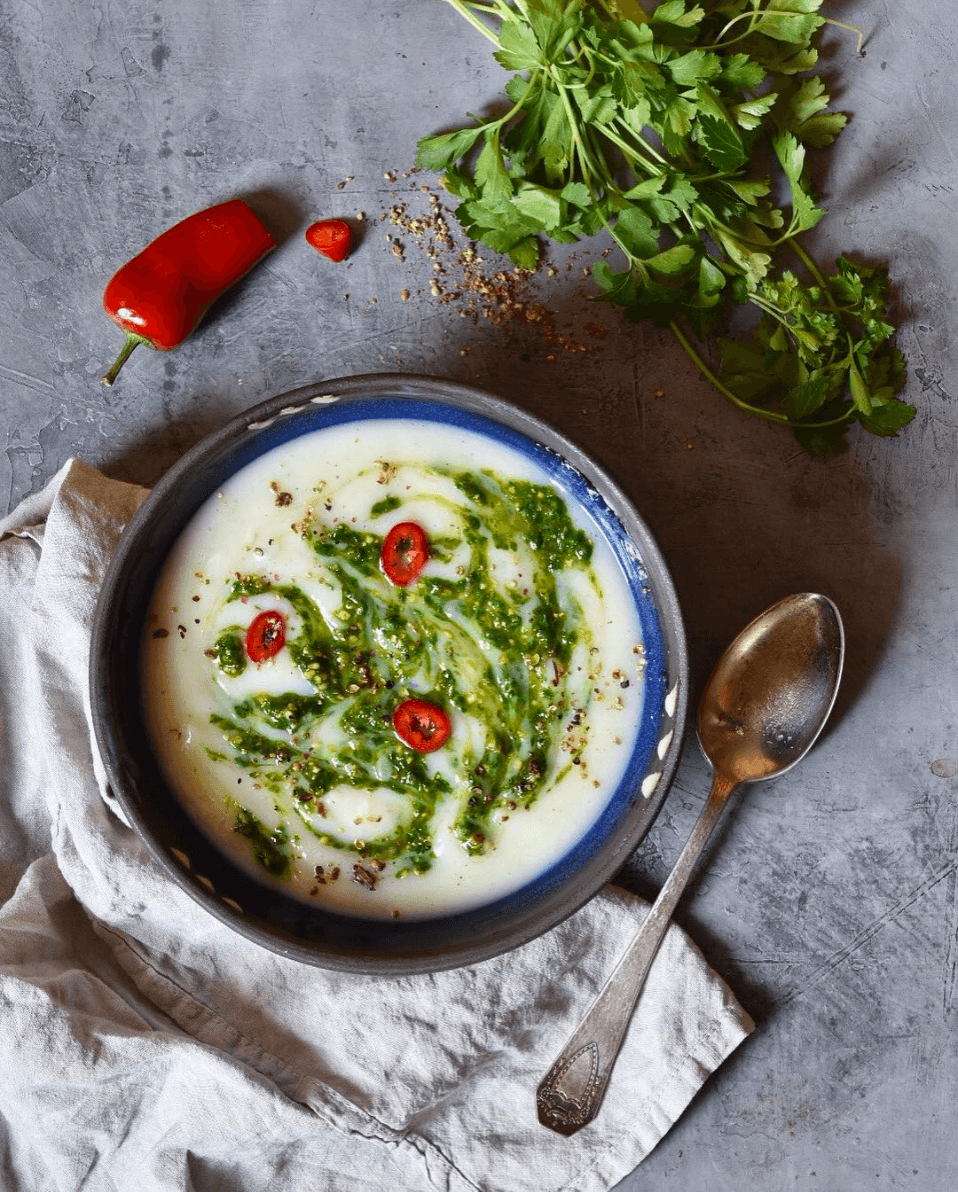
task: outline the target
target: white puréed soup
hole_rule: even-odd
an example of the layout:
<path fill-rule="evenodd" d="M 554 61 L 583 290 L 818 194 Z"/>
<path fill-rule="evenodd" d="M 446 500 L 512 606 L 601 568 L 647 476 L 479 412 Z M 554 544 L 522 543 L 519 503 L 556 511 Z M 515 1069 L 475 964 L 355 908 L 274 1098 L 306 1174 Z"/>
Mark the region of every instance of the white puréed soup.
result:
<path fill-rule="evenodd" d="M 576 845 L 607 803 L 631 758 L 642 713 L 644 655 L 637 613 L 627 580 L 603 535 L 528 456 L 477 432 L 428 421 L 371 418 L 306 433 L 239 470 L 197 513 L 176 542 L 158 579 L 144 633 L 141 670 L 147 728 L 168 783 L 201 827 L 237 865 L 296 898 L 365 917 L 433 917 L 489 903 L 525 885 Z"/>

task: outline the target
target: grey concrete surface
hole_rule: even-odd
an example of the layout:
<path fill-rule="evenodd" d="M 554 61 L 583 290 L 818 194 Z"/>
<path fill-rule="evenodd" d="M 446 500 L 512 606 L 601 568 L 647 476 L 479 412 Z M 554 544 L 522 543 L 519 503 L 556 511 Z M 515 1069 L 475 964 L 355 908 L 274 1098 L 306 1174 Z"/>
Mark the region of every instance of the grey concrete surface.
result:
<path fill-rule="evenodd" d="M 758 1022 L 757 1031 L 713 1078 L 621 1192 L 905 1189 L 942 1192 L 958 1187 L 958 738 L 958 410 L 955 400 L 958 9 L 953 0 L 826 2 L 826 10 L 867 30 L 866 57 L 858 58 L 847 35 L 830 30 L 823 67 L 850 125 L 815 167 L 830 212 L 814 236 L 817 256 L 845 250 L 890 262 L 916 420 L 897 440 L 856 440 L 842 458 L 809 460 L 785 431 L 741 416 L 699 378 L 667 333 L 622 323 L 613 311 L 588 305 L 584 269 L 600 246 L 580 245 L 531 283 L 564 329 L 596 350 L 572 354 L 549 342 L 539 325 L 470 317 L 466 297 L 442 303 L 431 292 L 432 263 L 420 242 L 402 232 L 402 258 L 385 238 L 401 229 L 377 218 L 396 204 L 426 213 L 434 178 L 408 175 L 416 139 L 496 100 L 503 78 L 485 43 L 439 0 L 283 0 L 127 0 L 77 4 L 63 0 L 2 0 L 0 21 L 0 502 L 9 508 L 76 454 L 115 476 L 149 483 L 209 429 L 262 398 L 322 377 L 401 369 L 475 382 L 559 424 L 618 477 L 648 519 L 674 571 L 699 682 L 727 640 L 770 600 L 791 590 L 821 589 L 840 603 L 848 628 L 848 673 L 829 734 L 797 770 L 742 794 L 709 850 L 679 917 Z M 249 196 L 285 242 L 218 307 L 191 341 L 170 355 L 138 350 L 112 391 L 98 384 L 122 337 L 99 307 L 107 277 L 157 233 L 195 209 L 235 195 Z M 657 890 L 703 803 L 709 775 L 690 746 L 663 811 L 625 876 L 643 894 Z M 365 212 L 364 235 L 347 263 L 334 267 L 304 246 L 302 231 L 311 218 Z"/>

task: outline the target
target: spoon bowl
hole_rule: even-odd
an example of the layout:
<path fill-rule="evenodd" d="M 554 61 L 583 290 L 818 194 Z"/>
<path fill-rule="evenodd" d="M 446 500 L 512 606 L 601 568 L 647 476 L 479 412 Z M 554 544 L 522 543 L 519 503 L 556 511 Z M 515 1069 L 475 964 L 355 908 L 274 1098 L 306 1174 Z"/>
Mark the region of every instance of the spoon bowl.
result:
<path fill-rule="evenodd" d="M 832 601 L 817 593 L 786 597 L 757 617 L 735 639 L 719 659 L 700 702 L 697 725 L 698 742 L 714 770 L 737 785 L 772 778 L 791 768 L 807 753 L 819 735 L 834 705 L 844 659 L 844 634 L 838 610 Z"/>
<path fill-rule="evenodd" d="M 796 764 L 815 743 L 832 709 L 843 669 L 844 633 L 839 612 L 831 600 L 818 594 L 799 594 L 781 600 L 750 623 L 723 653 L 702 695 L 697 724 L 699 742 L 714 771 L 709 798 L 683 850 L 643 924 L 582 1021 L 537 1089 L 537 1108 L 540 1123 L 560 1134 L 571 1135 L 592 1120 L 598 1111 L 612 1068 L 648 973 L 693 868 L 732 792 L 743 784 L 778 776 Z"/>

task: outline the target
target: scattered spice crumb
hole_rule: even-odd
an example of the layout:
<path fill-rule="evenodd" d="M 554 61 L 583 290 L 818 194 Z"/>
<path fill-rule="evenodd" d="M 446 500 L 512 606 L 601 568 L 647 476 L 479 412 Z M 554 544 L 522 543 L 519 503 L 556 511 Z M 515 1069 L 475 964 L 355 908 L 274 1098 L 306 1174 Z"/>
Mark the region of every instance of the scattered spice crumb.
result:
<path fill-rule="evenodd" d="M 376 876 L 357 861 L 353 867 L 353 881 L 367 889 L 375 891 L 377 880 Z"/>
<path fill-rule="evenodd" d="M 378 217 L 405 232 L 407 241 L 398 253 L 396 243 L 391 244 L 391 252 L 405 263 L 411 248 L 417 247 L 431 262 L 430 295 L 444 304 L 457 303 L 460 316 L 478 323 L 485 319 L 494 326 L 515 322 L 536 327 L 551 350 L 546 358 L 551 363 L 557 359 L 557 352 L 582 353 L 599 351 L 598 343 L 584 341 L 571 330 L 559 330 L 554 313 L 538 298 L 532 287 L 533 272 L 506 264 L 498 268 L 480 255 L 474 243 L 462 240 L 452 229 L 459 229 L 450 211 L 443 206 L 439 195 L 424 184 L 417 189 L 427 202 L 429 210 L 417 214 L 403 201 L 395 202 Z M 609 331 L 593 320 L 585 329 L 592 341 L 603 339 Z M 550 278 L 559 275 L 555 265 L 548 265 L 544 271 Z M 387 181 L 395 181 L 396 170 L 383 174 Z M 589 275 L 591 270 L 583 268 L 583 273 Z"/>

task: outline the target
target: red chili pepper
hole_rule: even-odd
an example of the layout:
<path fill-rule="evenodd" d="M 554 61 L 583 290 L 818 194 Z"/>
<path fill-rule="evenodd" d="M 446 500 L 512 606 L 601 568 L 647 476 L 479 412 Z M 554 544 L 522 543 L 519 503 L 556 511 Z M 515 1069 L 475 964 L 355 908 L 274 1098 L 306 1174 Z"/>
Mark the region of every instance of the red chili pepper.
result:
<path fill-rule="evenodd" d="M 118 358 L 102 380 L 110 386 L 134 348 L 142 343 L 164 351 L 174 348 L 190 335 L 213 302 L 276 245 L 272 235 L 244 200 L 235 199 L 192 214 L 153 240 L 145 249 L 118 270 L 105 287 L 103 303 L 106 312 L 128 335 Z"/>
<path fill-rule="evenodd" d="M 308 243 L 319 252 L 335 262 L 342 261 L 348 253 L 351 245 L 352 234 L 350 226 L 344 221 L 339 219 L 328 219 L 312 223 L 306 230 L 305 237 Z"/>
<path fill-rule="evenodd" d="M 445 712 L 438 706 L 422 699 L 409 699 L 398 706 L 393 715 L 393 725 L 400 738 L 417 751 L 426 753 L 438 750 L 448 739 L 450 732 L 450 722 Z"/>
<path fill-rule="evenodd" d="M 399 586 L 407 586 L 419 573 L 429 558 L 429 549 L 428 540 L 424 530 L 415 522 L 403 522 L 396 525 L 386 534 L 381 553 L 381 564 L 384 572 L 390 581 Z"/>
<path fill-rule="evenodd" d="M 285 619 L 281 613 L 275 610 L 267 610 L 259 614 L 251 623 L 246 633 L 245 646 L 247 654 L 253 663 L 259 663 L 276 655 L 285 644 Z"/>

